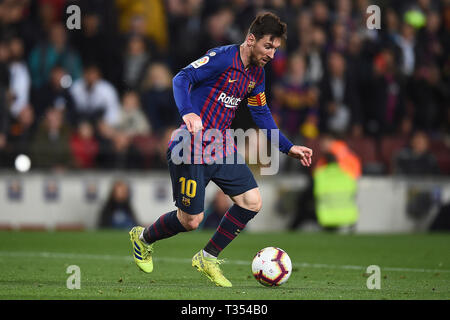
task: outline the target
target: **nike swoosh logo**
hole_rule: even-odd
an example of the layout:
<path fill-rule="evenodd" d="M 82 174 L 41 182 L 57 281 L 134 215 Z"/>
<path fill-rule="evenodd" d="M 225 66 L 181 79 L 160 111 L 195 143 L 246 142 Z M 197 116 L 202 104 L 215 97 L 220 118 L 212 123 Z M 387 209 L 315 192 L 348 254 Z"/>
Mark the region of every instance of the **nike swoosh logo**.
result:
<path fill-rule="evenodd" d="M 238 81 L 236 80 L 238 79 L 233 80 L 229 79 L 228 82 L 231 83 Z"/>

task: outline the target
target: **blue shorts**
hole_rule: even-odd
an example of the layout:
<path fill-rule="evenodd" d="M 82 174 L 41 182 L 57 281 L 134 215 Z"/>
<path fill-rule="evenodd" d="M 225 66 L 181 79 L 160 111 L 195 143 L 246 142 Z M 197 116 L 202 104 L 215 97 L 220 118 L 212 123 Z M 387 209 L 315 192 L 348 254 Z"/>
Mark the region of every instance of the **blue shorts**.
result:
<path fill-rule="evenodd" d="M 230 196 L 235 196 L 246 192 L 247 191 L 258 187 L 251 171 L 245 163 L 235 161 L 234 164 L 175 164 L 171 161 L 170 149 L 167 154 L 168 165 L 172 183 L 173 197 L 176 207 L 189 214 L 195 215 L 204 211 L 205 191 L 206 187 L 211 180 L 226 194 Z M 241 156 L 235 152 L 235 160 Z"/>

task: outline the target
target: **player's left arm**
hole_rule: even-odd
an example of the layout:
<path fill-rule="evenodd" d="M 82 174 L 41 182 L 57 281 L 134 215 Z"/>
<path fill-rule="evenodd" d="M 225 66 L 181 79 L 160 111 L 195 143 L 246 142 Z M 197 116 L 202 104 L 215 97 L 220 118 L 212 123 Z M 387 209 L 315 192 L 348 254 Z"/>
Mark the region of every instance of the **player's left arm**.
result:
<path fill-rule="evenodd" d="M 248 107 L 253 119 L 258 127 L 262 129 L 267 129 L 267 138 L 271 141 L 272 128 L 278 131 L 279 137 L 279 146 L 280 151 L 294 158 L 299 159 L 303 166 L 310 167 L 312 160 L 312 150 L 304 146 L 294 145 L 278 128 L 267 105 L 264 90 L 264 80 L 262 83 L 253 90 L 251 95 L 248 99 Z"/>

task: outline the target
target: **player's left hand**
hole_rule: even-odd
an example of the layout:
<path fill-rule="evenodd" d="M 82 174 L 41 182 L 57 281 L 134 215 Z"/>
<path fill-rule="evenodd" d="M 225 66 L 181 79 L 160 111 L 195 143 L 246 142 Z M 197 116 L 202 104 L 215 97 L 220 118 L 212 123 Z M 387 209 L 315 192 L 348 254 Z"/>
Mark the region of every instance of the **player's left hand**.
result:
<path fill-rule="evenodd" d="M 289 151 L 288 155 L 294 158 L 299 159 L 302 165 L 308 167 L 311 165 L 313 152 L 312 149 L 303 146 L 293 145 Z"/>

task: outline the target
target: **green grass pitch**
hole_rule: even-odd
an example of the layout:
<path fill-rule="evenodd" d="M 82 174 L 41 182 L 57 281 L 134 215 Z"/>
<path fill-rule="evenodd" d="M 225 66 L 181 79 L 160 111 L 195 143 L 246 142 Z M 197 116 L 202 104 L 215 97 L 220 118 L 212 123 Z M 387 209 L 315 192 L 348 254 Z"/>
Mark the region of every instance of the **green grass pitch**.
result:
<path fill-rule="evenodd" d="M 50 232 L 30 232 L 2 231 L 0 235 L 0 299 L 124 299 L 211 300 L 255 300 L 276 299 L 287 300 L 394 299 L 450 299 L 450 234 L 378 235 L 350 235 L 319 233 L 256 233 L 244 232 L 222 252 L 221 257 L 226 259 L 223 269 L 225 275 L 234 283 L 232 288 L 217 288 L 191 266 L 191 257 L 207 242 L 213 231 L 199 231 L 179 234 L 175 237 L 158 242 L 155 246 L 154 271 L 150 274 L 141 273 L 132 260 L 128 231 Z M 274 288 L 266 288 L 256 282 L 251 273 L 251 259 L 258 250 L 268 246 L 277 246 L 287 251 L 293 263 L 293 273 L 285 285 Z M 78 265 L 81 271 L 81 289 L 68 290 L 66 283 L 69 276 L 66 268 L 71 265 Z M 369 276 L 366 272 L 368 265 L 378 265 L 381 270 L 380 279 L 381 289 L 368 290 L 366 283 Z"/>

